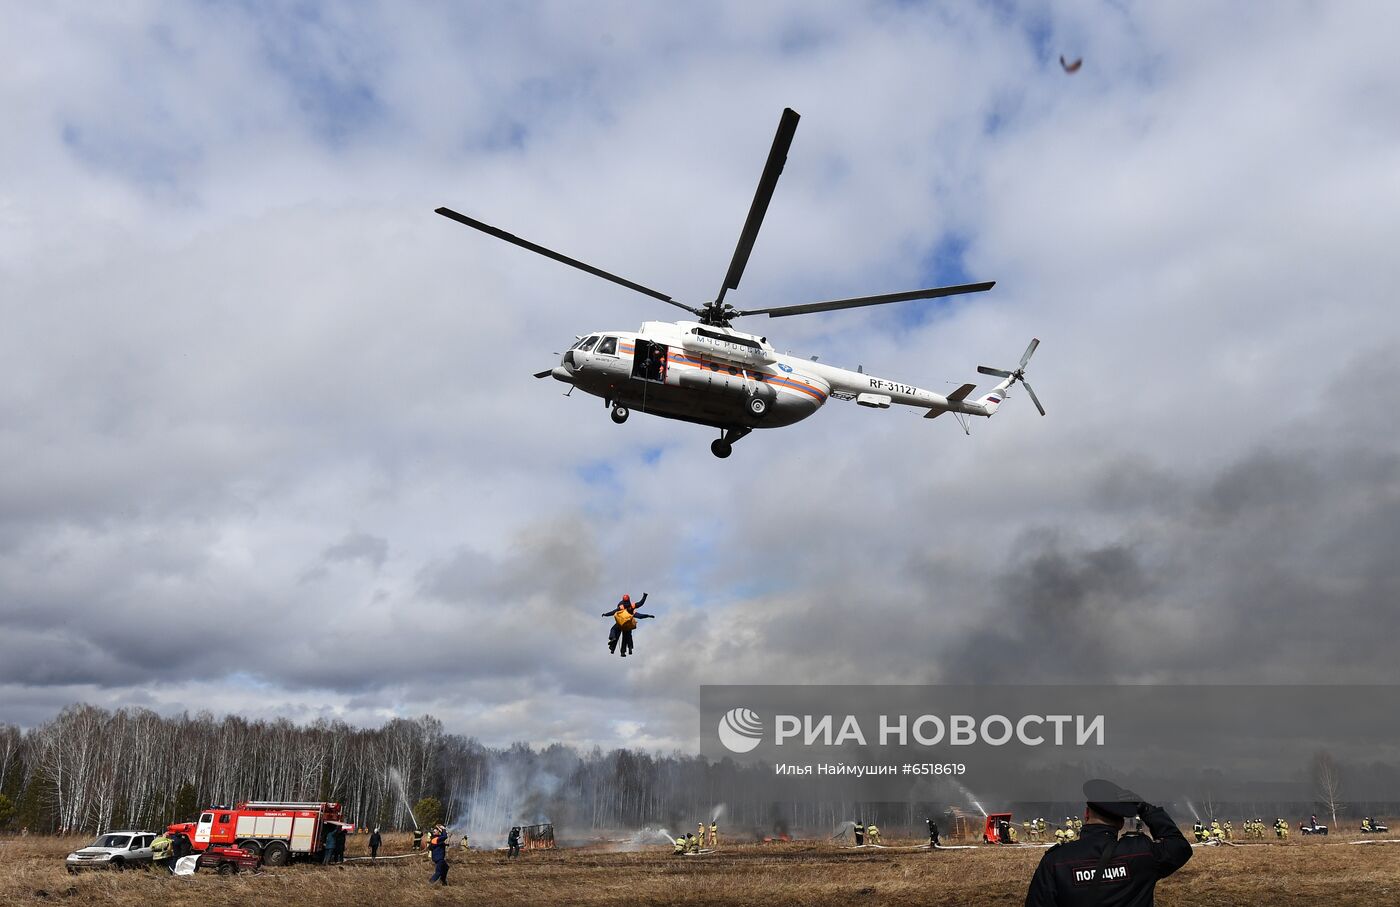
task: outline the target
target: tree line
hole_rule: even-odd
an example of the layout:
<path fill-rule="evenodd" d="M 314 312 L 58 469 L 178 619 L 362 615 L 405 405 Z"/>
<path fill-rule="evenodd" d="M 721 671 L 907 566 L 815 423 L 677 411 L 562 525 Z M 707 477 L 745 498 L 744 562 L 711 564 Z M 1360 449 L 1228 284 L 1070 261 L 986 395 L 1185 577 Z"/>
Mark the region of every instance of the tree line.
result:
<path fill-rule="evenodd" d="M 231 806 L 245 800 L 329 801 L 342 803 L 344 817 L 358 826 L 403 830 L 439 817 L 484 846 L 501 842 L 510 826 L 552 822 L 561 843 L 636 834 L 639 843 L 658 843 L 661 830 L 684 831 L 717 816 L 730 839 L 785 833 L 824 834 L 853 819 L 874 820 L 889 830 L 921 830 L 925 816 L 947 816 L 966 809 L 971 832 L 982 819 L 965 798 L 912 789 L 907 802 L 774 801 L 772 769 L 683 753 L 657 754 L 638 749 L 580 750 L 566 745 L 489 747 L 470 737 L 448 733 L 436 718 L 392 719 L 373 729 L 325 719 L 301 726 L 285 719 L 266 721 L 208 714 L 165 716 L 138 707 L 111 711 L 79 703 L 66 708 L 48 722 L 26 730 L 0 723 L 0 831 L 72 834 L 130 827 L 152 830 L 195 818 L 207 806 Z M 1390 766 L 1341 767 L 1330 756 L 1312 766 L 1321 791 L 1314 804 L 1210 803 L 1206 813 L 1289 815 L 1299 810 L 1357 815 L 1392 815 L 1397 804 L 1361 802 L 1342 807 L 1341 777 L 1371 789 L 1400 790 L 1400 776 Z M 1004 804 L 1019 814 L 1058 816 L 1083 804 Z M 419 803 L 430 815 L 412 815 Z"/>
<path fill-rule="evenodd" d="M 663 755 L 629 749 L 581 751 L 566 745 L 489 747 L 470 737 L 447 733 L 436 718 L 393 719 L 374 729 L 324 719 L 305 725 L 208 714 L 165 716 L 138 707 L 110 711 L 83 703 L 66 707 L 53 720 L 26 730 L 0 724 L 0 828 L 45 833 L 92 833 L 120 827 L 151 829 L 194 818 L 204 808 L 255 799 L 340 802 L 346 818 L 361 827 L 412 829 L 412 803 L 436 800 L 447 823 L 485 842 L 501 837 L 512 824 L 555 823 L 563 839 L 585 839 L 600 830 L 682 829 L 712 818 L 719 804 L 725 803 L 723 825 L 750 834 L 780 832 L 791 826 L 834 826 L 846 818 L 840 805 L 800 804 L 774 805 L 764 794 L 765 773 L 682 753 Z"/>

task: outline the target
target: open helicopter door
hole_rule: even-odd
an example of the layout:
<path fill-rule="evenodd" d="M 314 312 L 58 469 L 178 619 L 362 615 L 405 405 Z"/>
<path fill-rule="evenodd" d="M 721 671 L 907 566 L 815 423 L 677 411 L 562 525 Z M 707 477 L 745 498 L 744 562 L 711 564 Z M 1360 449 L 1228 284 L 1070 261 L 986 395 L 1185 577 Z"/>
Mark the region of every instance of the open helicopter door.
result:
<path fill-rule="evenodd" d="M 666 377 L 669 351 L 667 345 L 646 340 L 638 339 L 635 343 L 634 359 L 631 376 L 641 380 L 662 383 L 666 382 Z"/>

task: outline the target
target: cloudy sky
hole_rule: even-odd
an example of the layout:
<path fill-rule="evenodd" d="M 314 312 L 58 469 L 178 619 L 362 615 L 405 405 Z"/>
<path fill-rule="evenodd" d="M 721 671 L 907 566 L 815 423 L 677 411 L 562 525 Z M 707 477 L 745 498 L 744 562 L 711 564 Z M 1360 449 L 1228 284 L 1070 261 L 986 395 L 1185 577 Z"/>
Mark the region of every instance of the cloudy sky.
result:
<path fill-rule="evenodd" d="M 694 748 L 700 682 L 1399 682 L 1400 394 L 1391 371 L 1399 345 L 1400 9 L 1381 4 L 645 3 L 11 3 L 0 36 L 0 308 L 0 720 L 31 726 L 73 701 L 369 723 L 427 712 L 482 740 Z M 1043 340 L 1031 370 L 1047 419 L 1020 394 L 965 438 L 955 422 L 834 402 L 798 427 L 750 435 L 725 462 L 709 455 L 709 429 L 640 417 L 616 427 L 599 401 L 532 378 L 580 333 L 672 317 L 673 310 L 435 217 L 445 204 L 697 304 L 716 294 L 783 106 L 804 117 L 741 289 L 728 298 L 743 309 L 989 278 L 995 291 L 957 300 L 753 323 L 781 349 L 943 390 L 1015 361 L 1032 335 Z M 650 593 L 654 611 L 627 662 L 606 656 L 604 610 L 624 591 Z M 1060 71 L 1060 53 L 1086 61 L 1073 77 Z"/>

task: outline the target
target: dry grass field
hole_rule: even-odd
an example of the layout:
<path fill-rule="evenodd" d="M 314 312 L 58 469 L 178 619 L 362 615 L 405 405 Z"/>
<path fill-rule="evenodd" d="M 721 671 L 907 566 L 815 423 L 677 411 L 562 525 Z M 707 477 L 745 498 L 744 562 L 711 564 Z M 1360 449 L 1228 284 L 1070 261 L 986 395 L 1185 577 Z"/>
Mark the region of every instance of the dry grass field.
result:
<path fill-rule="evenodd" d="M 227 878 L 208 873 L 181 879 L 146 871 L 66 873 L 63 855 L 85 842 L 77 838 L 0 838 L 0 906 L 71 903 L 96 907 L 221 907 L 322 905 L 573 904 L 771 905 L 775 904 L 966 905 L 1020 903 L 1041 849 L 1014 847 L 940 851 L 905 850 L 859 851 L 823 842 L 728 846 L 715 855 L 675 858 L 664 845 L 619 853 L 604 845 L 526 854 L 513 862 L 496 853 L 453 854 L 449 888 L 428 888 L 430 865 L 425 857 L 329 867 L 297 865 Z M 1400 903 L 1400 843 L 1349 847 L 1341 836 L 1324 839 L 1296 839 L 1285 845 L 1197 848 L 1190 864 L 1158 888 L 1159 905 L 1371 905 Z M 407 852 L 407 837 L 391 839 L 381 855 Z M 363 852 L 363 838 L 351 842 L 349 857 Z"/>

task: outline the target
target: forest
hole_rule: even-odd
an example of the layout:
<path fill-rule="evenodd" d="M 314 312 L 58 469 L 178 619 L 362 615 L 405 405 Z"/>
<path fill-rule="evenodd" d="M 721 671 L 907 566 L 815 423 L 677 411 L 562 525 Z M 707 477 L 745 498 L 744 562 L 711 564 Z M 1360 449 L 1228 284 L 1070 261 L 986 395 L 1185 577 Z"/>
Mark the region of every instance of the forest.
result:
<path fill-rule="evenodd" d="M 110 711 L 80 703 L 64 709 L 51 721 L 26 730 L 0 724 L 0 828 L 38 833 L 90 833 L 120 827 L 155 828 L 194 817 L 203 808 L 254 799 L 340 802 L 346 818 L 361 827 L 412 828 L 418 822 L 411 810 L 422 801 L 438 804 L 447 824 L 485 842 L 503 835 L 511 824 L 555 823 L 562 839 L 586 839 L 603 831 L 645 834 L 660 828 L 683 828 L 721 815 L 727 828 L 748 835 L 781 834 L 790 827 L 833 828 L 852 810 L 843 804 L 774 804 L 764 791 L 772 769 L 761 770 L 680 753 L 661 755 L 629 749 L 579 751 L 566 745 L 489 747 L 471 738 L 446 732 L 437 718 L 393 719 L 374 729 L 325 720 L 299 726 L 287 720 L 257 721 L 205 713 L 168 717 L 138 707 Z M 900 805 L 909 815 L 896 818 L 914 823 L 916 807 Z"/>

